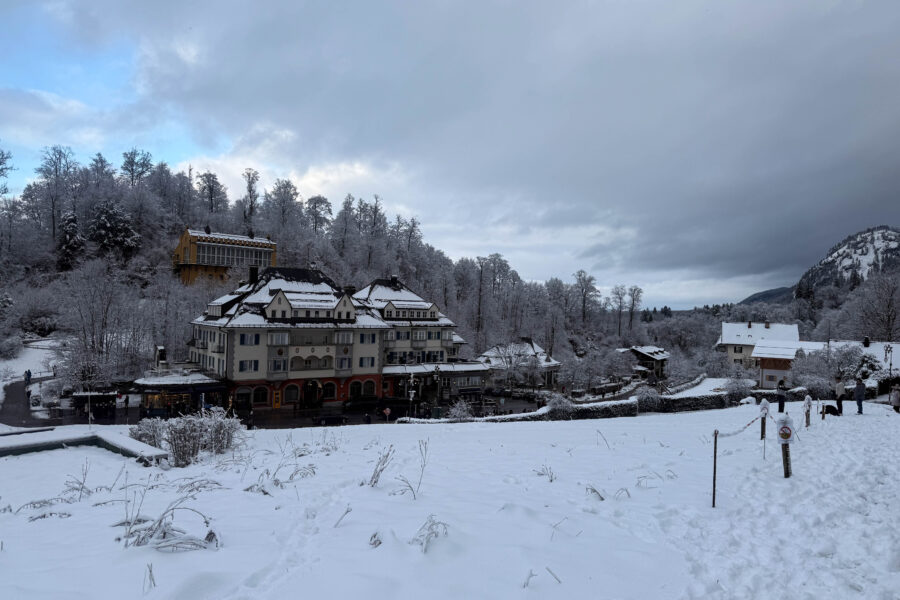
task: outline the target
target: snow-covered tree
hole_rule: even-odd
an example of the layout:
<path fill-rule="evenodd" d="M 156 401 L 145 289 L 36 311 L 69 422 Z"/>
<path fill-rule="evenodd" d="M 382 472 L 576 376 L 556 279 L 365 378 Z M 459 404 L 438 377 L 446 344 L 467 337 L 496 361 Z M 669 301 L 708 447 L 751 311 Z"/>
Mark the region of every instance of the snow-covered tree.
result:
<path fill-rule="evenodd" d="M 67 212 L 62 215 L 62 217 L 57 245 L 57 266 L 59 270 L 64 271 L 70 270 L 78 261 L 83 254 L 85 242 L 79 231 L 77 218 L 74 212 Z"/>
<path fill-rule="evenodd" d="M 139 234 L 132 227 L 129 220 L 119 206 L 111 202 L 106 202 L 99 205 L 90 224 L 89 231 L 89 239 L 97 244 L 99 254 L 104 255 L 111 252 L 119 252 L 124 259 L 129 259 L 140 246 L 141 239 Z"/>

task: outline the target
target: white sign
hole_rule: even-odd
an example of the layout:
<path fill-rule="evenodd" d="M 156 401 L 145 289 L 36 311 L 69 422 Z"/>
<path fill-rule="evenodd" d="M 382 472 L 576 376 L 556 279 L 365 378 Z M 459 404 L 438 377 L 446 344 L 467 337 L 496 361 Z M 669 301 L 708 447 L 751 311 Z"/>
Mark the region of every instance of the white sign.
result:
<path fill-rule="evenodd" d="M 782 444 L 788 444 L 795 441 L 794 425 L 792 420 L 788 415 L 783 415 L 776 420 L 777 429 L 776 427 L 778 441 Z"/>

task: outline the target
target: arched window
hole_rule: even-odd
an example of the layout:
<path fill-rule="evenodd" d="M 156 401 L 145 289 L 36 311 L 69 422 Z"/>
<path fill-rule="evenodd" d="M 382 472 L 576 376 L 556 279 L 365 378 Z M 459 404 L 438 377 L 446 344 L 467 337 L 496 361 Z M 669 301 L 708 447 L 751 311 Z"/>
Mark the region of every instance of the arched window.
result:
<path fill-rule="evenodd" d="M 330 356 L 326 356 L 319 360 L 319 368 L 324 369 L 330 369 L 332 366 L 332 359 Z"/>
<path fill-rule="evenodd" d="M 290 367 L 290 371 L 298 371 L 303 369 L 303 358 L 299 356 L 295 356 L 291 358 Z"/>
<path fill-rule="evenodd" d="M 269 402 L 269 397 L 268 388 L 260 386 L 253 389 L 253 406 L 268 406 Z"/>
<path fill-rule="evenodd" d="M 235 407 L 243 409 L 244 408 L 249 408 L 251 403 L 252 392 L 250 388 L 246 387 L 242 387 L 237 389 L 235 393 Z"/>
<path fill-rule="evenodd" d="M 371 380 L 366 380 L 363 386 L 363 396 L 375 396 L 375 382 Z"/>
<path fill-rule="evenodd" d="M 351 398 L 359 398 L 362 394 L 362 386 L 361 382 L 357 381 L 353 381 L 350 385 L 349 392 Z"/>
<path fill-rule="evenodd" d="M 292 404 L 298 402 L 299 398 L 299 390 L 298 386 L 294 385 L 290 385 L 285 388 L 284 395 L 284 402 Z"/>
<path fill-rule="evenodd" d="M 336 387 L 334 383 L 324 383 L 323 390 L 323 400 L 327 401 L 335 399 L 336 395 Z"/>

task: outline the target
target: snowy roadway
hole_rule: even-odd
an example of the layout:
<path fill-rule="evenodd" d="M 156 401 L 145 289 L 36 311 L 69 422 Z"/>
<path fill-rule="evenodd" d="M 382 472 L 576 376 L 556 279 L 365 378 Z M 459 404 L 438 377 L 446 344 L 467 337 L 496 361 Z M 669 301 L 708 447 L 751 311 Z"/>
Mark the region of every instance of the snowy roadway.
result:
<path fill-rule="evenodd" d="M 900 589 L 900 418 L 886 406 L 865 404 L 866 415 L 818 420 L 792 446 L 794 477 L 784 480 L 778 446 L 770 437 L 764 462 L 758 427 L 719 441 L 717 509 L 711 508 L 712 430 L 735 431 L 759 413 L 752 405 L 723 410 L 588 421 L 492 424 L 396 425 L 250 432 L 245 449 L 226 457 L 209 457 L 187 469 L 144 468 L 107 451 L 82 447 L 0 459 L 0 509 L 61 496 L 67 479 L 90 461 L 86 485 L 96 491 L 78 501 L 0 511 L 0 598 L 140 598 L 235 598 L 325 597 L 330 598 L 755 598 L 800 600 L 826 598 L 897 599 Z M 218 550 L 166 553 L 117 541 L 129 498 L 148 484 L 141 513 L 154 518 L 191 483 L 198 489 L 187 505 L 208 515 L 222 545 Z M 429 458 L 417 499 L 397 493 L 400 474 L 417 481 L 419 439 L 429 439 Z M 447 535 L 431 539 L 426 553 L 410 541 L 431 514 L 447 525 Z M 379 454 L 392 444 L 397 455 L 375 488 L 366 485 Z M 174 524 L 203 537 L 207 529 L 200 519 L 183 513 Z M 123 464 L 126 469 L 110 492 L 95 487 L 111 485 Z M 152 565 L 156 588 L 149 583 L 148 564 Z M 244 491 L 255 484 L 268 492 Z"/>

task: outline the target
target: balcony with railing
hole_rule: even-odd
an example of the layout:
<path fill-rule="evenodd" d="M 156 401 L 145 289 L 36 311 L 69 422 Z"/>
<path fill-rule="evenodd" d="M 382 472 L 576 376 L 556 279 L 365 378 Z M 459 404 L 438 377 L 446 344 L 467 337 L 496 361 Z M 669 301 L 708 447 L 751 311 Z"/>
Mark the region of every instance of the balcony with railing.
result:
<path fill-rule="evenodd" d="M 224 353 L 225 351 L 225 345 L 221 343 L 217 344 L 215 344 L 211 346 L 210 350 L 215 353 Z"/>

